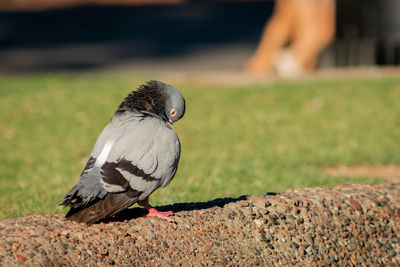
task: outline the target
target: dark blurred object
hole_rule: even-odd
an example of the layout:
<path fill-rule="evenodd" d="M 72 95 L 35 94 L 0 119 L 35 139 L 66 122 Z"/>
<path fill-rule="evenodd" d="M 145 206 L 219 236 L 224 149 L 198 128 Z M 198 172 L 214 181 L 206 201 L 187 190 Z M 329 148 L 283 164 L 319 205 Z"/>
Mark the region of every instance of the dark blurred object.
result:
<path fill-rule="evenodd" d="M 254 48 L 266 18 L 272 12 L 273 2 L 227 2 L 221 3 L 196 1 L 177 5 L 113 6 L 92 6 L 33 12 L 0 12 L 0 71 L 14 73 L 44 71 L 68 70 L 77 71 L 108 68 L 130 68 L 136 70 L 187 70 L 232 68 L 236 64 L 239 70 L 242 62 Z"/>
<path fill-rule="evenodd" d="M 323 67 L 328 66 L 358 66 L 381 65 L 400 65 L 400 0 L 337 0 L 337 29 L 336 40 L 332 46 L 322 55 L 319 65 Z"/>
<path fill-rule="evenodd" d="M 2 0 L 0 3 L 0 11 L 28 11 L 39 10 L 68 8 L 70 7 L 86 5 L 141 5 L 164 4 L 171 4 L 182 3 L 186 0 L 32 0 Z"/>

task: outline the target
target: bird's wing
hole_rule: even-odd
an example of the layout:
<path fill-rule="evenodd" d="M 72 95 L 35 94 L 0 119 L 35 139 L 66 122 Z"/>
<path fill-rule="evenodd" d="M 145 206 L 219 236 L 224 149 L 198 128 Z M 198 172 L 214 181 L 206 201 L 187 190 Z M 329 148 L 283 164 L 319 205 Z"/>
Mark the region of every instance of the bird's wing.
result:
<path fill-rule="evenodd" d="M 116 148 L 121 140 L 125 132 L 126 125 L 134 125 L 141 119 L 134 117 L 127 122 L 126 120 L 122 121 L 118 117 L 114 117 L 111 122 L 107 125 L 98 138 L 94 147 L 90 158 L 77 184 L 67 193 L 62 204 L 70 206 L 71 208 L 66 216 L 70 220 L 91 224 L 101 219 L 111 217 L 132 205 L 139 199 L 143 192 L 129 188 L 129 182 L 123 178 L 116 168 L 119 163 L 107 161 L 111 154 L 111 150 Z M 109 185 L 102 182 L 102 178 L 108 178 L 118 183 L 104 187 L 104 185 Z"/>
<path fill-rule="evenodd" d="M 176 172 L 180 154 L 180 147 L 179 140 L 174 131 L 163 122 L 158 119 L 150 117 L 146 117 L 140 120 L 126 122 L 127 118 L 120 118 L 118 123 L 122 133 L 119 138 L 112 143 L 112 147 L 104 163 L 101 168 L 101 184 L 104 189 L 109 192 L 120 192 L 129 188 L 143 193 L 140 199 L 144 199 L 160 186 L 164 186 L 170 182 Z"/>
<path fill-rule="evenodd" d="M 104 198 L 107 193 L 101 186 L 100 183 L 101 176 L 100 173 L 100 166 L 98 166 L 98 159 L 107 140 L 114 139 L 118 138 L 121 133 L 114 130 L 114 124 L 112 120 L 103 130 L 99 136 L 92 151 L 91 155 L 84 169 L 81 174 L 78 182 L 64 197 L 63 201 L 61 205 L 76 207 L 74 208 L 86 206 L 90 204 L 99 199 Z"/>

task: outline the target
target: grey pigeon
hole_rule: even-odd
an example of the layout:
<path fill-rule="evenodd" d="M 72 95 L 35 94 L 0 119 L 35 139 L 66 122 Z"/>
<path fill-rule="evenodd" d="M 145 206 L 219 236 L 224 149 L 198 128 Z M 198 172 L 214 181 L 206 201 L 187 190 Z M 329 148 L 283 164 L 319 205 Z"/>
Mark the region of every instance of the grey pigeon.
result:
<path fill-rule="evenodd" d="M 167 186 L 171 181 L 176 173 L 180 156 L 180 142 L 178 137 L 171 127 L 172 123 L 183 117 L 185 110 L 185 101 L 182 95 L 171 85 L 155 80 L 148 82 L 129 94 L 119 106 L 112 119 L 99 135 L 86 166 L 81 174 L 78 182 L 65 196 L 62 205 L 71 207 L 65 218 L 71 220 L 91 224 L 105 218 L 111 217 L 137 203 L 148 210 L 147 216 L 157 216 L 168 220 L 172 212 L 161 212 L 149 205 L 148 198 L 157 188 Z"/>

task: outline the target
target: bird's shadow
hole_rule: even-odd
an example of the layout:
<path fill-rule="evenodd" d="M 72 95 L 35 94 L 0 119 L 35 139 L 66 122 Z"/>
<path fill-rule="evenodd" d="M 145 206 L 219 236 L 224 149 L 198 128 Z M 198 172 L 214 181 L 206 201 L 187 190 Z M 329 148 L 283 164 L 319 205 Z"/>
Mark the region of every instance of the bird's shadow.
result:
<path fill-rule="evenodd" d="M 157 210 L 162 211 L 171 211 L 174 213 L 178 213 L 184 211 L 192 211 L 196 210 L 209 209 L 215 207 L 222 207 L 227 204 L 247 199 L 247 195 L 245 195 L 235 198 L 227 197 L 229 198 L 219 198 L 205 202 L 174 203 L 175 204 L 156 207 Z M 117 216 L 101 221 L 105 223 L 108 222 L 120 222 L 135 219 L 139 217 L 143 216 L 148 212 L 144 208 L 136 207 L 134 208 L 128 209 L 120 213 Z"/>

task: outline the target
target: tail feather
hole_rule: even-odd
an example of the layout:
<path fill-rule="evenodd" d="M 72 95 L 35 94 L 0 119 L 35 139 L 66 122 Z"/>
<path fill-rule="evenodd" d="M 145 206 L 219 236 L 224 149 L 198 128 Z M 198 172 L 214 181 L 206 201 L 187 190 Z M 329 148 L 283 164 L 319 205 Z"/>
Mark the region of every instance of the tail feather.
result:
<path fill-rule="evenodd" d="M 72 207 L 66 215 L 66 218 L 73 221 L 90 224 L 94 223 L 102 219 L 111 217 L 115 215 L 124 210 L 130 206 L 136 203 L 142 193 L 142 192 L 134 190 L 127 190 L 129 191 L 118 193 L 108 193 L 104 198 L 92 203 L 91 205 L 79 207 Z"/>

